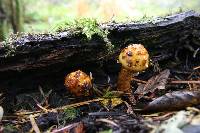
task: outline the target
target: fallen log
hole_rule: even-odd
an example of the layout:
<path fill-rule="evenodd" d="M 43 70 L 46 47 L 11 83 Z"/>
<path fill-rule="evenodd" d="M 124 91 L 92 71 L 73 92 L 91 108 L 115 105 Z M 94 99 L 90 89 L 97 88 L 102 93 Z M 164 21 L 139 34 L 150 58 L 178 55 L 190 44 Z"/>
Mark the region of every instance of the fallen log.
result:
<path fill-rule="evenodd" d="M 24 91 L 26 87 L 35 88 L 44 82 L 47 82 L 53 84 L 59 81 L 61 88 L 63 88 L 63 76 L 68 72 L 75 69 L 83 69 L 88 72 L 100 67 L 105 66 L 107 71 L 114 71 L 107 68 L 110 68 L 104 65 L 110 65 L 119 66 L 116 62 L 116 56 L 120 49 L 126 46 L 130 43 L 142 43 L 148 49 L 153 61 L 159 62 L 168 59 L 170 60 L 175 58 L 178 54 L 177 49 L 187 48 L 193 53 L 200 45 L 200 15 L 191 10 L 187 12 L 184 12 L 162 18 L 158 18 L 152 21 L 141 23 L 137 22 L 123 23 L 109 23 L 100 25 L 100 28 L 109 31 L 108 38 L 110 42 L 114 45 L 113 53 L 110 53 L 104 39 L 97 35 L 93 35 L 89 41 L 85 35 L 79 32 L 65 31 L 54 34 L 26 34 L 16 38 L 8 45 L 2 45 L 0 48 L 0 84 L 1 90 L 13 91 L 14 90 L 19 93 Z M 194 66 L 200 59 L 198 56 L 194 61 Z M 113 63 L 109 62 L 113 60 Z"/>

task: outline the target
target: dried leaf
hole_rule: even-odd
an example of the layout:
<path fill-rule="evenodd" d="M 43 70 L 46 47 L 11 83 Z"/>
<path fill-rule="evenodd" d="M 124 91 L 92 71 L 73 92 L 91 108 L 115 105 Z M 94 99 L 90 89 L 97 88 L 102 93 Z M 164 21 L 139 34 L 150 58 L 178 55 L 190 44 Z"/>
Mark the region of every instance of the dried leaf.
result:
<path fill-rule="evenodd" d="M 155 90 L 159 89 L 157 90 L 165 89 L 165 86 L 167 82 L 168 76 L 169 78 L 170 73 L 169 69 L 167 69 L 163 71 L 159 74 L 155 76 L 154 76 L 148 80 L 148 81 L 145 85 L 143 84 L 140 85 L 134 93 L 135 94 L 138 96 L 138 100 L 139 99 L 145 95 L 146 94 L 150 93 L 154 93 L 155 91 Z"/>
<path fill-rule="evenodd" d="M 200 91 L 174 91 L 176 92 L 168 93 L 154 100 L 147 105 L 144 109 L 145 113 L 146 111 L 148 112 L 152 111 L 153 112 L 163 111 L 176 110 L 183 109 L 190 106 L 194 106 L 200 104 Z"/>

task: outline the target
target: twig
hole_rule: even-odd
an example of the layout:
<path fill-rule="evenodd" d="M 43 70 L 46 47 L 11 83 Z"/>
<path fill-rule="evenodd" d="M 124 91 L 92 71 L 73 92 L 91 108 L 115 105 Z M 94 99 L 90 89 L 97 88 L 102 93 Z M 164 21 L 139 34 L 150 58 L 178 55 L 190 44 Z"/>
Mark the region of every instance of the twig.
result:
<path fill-rule="evenodd" d="M 132 80 L 140 83 L 146 84 L 148 82 L 143 80 L 137 79 L 132 77 Z"/>
<path fill-rule="evenodd" d="M 172 81 L 169 83 L 176 84 L 189 84 L 187 83 L 196 84 L 200 84 L 200 81 L 191 80 L 187 81 L 183 81 L 175 80 L 176 81 Z"/>
<path fill-rule="evenodd" d="M 96 122 L 104 122 L 112 125 L 119 128 L 120 126 L 114 122 L 110 120 L 106 119 L 97 119 Z"/>
<path fill-rule="evenodd" d="M 195 112 L 200 113 L 200 110 L 194 107 L 187 107 L 186 109 L 190 111 L 191 111 Z"/>
<path fill-rule="evenodd" d="M 200 49 L 200 48 L 198 48 L 194 51 L 193 55 L 193 59 L 194 57 L 195 59 L 198 52 Z"/>
<path fill-rule="evenodd" d="M 146 117 L 155 117 L 159 116 L 159 113 L 153 113 L 155 114 L 151 114 L 145 115 L 147 114 L 141 116 Z"/>
<path fill-rule="evenodd" d="M 33 116 L 34 115 L 31 115 L 29 116 L 31 124 L 33 129 L 36 133 L 40 133 L 40 131 Z"/>
<path fill-rule="evenodd" d="M 119 112 L 92 112 L 87 115 L 89 116 L 118 116 L 127 115 L 125 113 Z"/>
<path fill-rule="evenodd" d="M 173 115 L 175 112 L 170 112 L 168 113 L 167 113 L 161 116 L 154 117 L 152 118 L 154 121 L 163 120 L 167 119 L 168 117 Z"/>
<path fill-rule="evenodd" d="M 77 103 L 64 106 L 53 109 L 53 110 L 57 110 L 58 111 L 63 110 L 70 107 L 76 107 L 81 106 L 92 103 L 93 102 L 98 102 L 104 100 L 103 98 L 99 98 L 95 99 L 82 102 Z"/>
<path fill-rule="evenodd" d="M 83 123 L 81 122 L 76 122 L 78 123 L 74 123 L 66 126 L 60 129 L 55 130 L 51 133 L 59 133 L 63 132 L 64 133 L 64 132 L 68 133 L 71 129 Z"/>
<path fill-rule="evenodd" d="M 132 105 L 129 105 L 125 100 L 124 102 L 128 109 L 127 108 L 127 113 L 130 114 L 134 114 L 134 112 L 131 106 Z"/>
<path fill-rule="evenodd" d="M 196 66 L 198 67 L 194 67 L 193 70 L 195 70 L 200 69 L 200 66 Z"/>
<path fill-rule="evenodd" d="M 168 83 L 175 84 L 189 84 L 187 83 L 196 84 L 200 84 L 200 80 L 187 80 L 189 81 L 181 80 L 173 80 L 175 81 L 171 81 Z M 148 82 L 146 81 L 134 78 L 131 79 L 134 81 L 139 82 L 145 84 Z M 200 69 L 200 66 L 199 67 Z"/>
<path fill-rule="evenodd" d="M 23 112 L 16 112 L 15 115 L 17 116 L 21 116 L 35 114 L 43 112 L 41 111 L 36 111 L 30 112 L 26 111 L 28 112 L 25 111 Z"/>
<path fill-rule="evenodd" d="M 50 109 L 37 111 L 31 112 L 19 112 L 15 113 L 15 115 L 20 116 L 28 115 L 33 114 L 44 114 L 48 112 L 54 112 L 61 111 L 67 108 L 72 107 L 76 107 L 81 106 L 92 103 L 92 102 L 96 102 L 101 101 L 104 99 L 102 98 L 97 98 L 99 99 L 95 99 L 82 102 L 72 104 L 60 107 L 58 107 L 54 109 Z"/>
<path fill-rule="evenodd" d="M 43 107 L 39 104 L 36 105 L 45 112 L 49 112 L 47 111 L 49 110 Z"/>

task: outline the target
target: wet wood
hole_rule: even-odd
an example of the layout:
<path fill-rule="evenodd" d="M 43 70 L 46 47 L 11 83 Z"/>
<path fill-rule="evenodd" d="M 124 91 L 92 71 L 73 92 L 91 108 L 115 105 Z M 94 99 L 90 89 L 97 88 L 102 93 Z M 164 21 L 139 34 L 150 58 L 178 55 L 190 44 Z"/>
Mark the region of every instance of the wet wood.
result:
<path fill-rule="evenodd" d="M 0 87 L 5 88 L 8 86 L 13 86 L 19 83 L 23 86 L 27 85 L 31 86 L 37 82 L 37 86 L 40 82 L 47 81 L 44 79 L 51 76 L 48 75 L 53 75 L 51 81 L 56 82 L 56 76 L 60 81 L 67 72 L 73 69 L 78 69 L 82 68 L 89 72 L 94 68 L 102 66 L 106 60 L 113 60 L 114 63 L 106 63 L 108 64 L 117 66 L 116 60 L 117 54 L 121 48 L 126 46 L 130 43 L 142 43 L 148 49 L 153 61 L 157 62 L 168 59 L 174 58 L 178 55 L 177 49 L 187 48 L 193 51 L 200 46 L 200 15 L 192 11 L 181 13 L 162 18 L 153 21 L 145 23 L 136 23 L 132 22 L 128 23 L 112 23 L 102 24 L 101 27 L 109 31 L 108 37 L 115 47 L 112 55 L 108 52 L 106 44 L 103 39 L 96 35 L 93 36 L 91 40 L 87 40 L 85 35 L 68 31 L 58 33 L 53 35 L 51 34 L 46 34 L 24 35 L 18 38 L 10 44 L 15 48 L 12 54 L 8 56 L 8 47 L 0 46 Z M 198 56 L 194 61 L 200 60 Z M 90 67 L 83 67 L 89 65 Z M 111 69 L 106 71 L 112 71 Z M 31 79 L 31 84 L 29 84 Z M 44 77 L 45 74 L 45 78 L 40 77 Z"/>

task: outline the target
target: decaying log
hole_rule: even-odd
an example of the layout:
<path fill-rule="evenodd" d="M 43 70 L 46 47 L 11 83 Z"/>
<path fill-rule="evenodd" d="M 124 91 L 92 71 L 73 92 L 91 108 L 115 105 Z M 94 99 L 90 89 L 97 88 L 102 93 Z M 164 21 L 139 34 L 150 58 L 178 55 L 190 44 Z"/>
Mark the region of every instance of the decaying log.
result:
<path fill-rule="evenodd" d="M 28 34 L 17 38 L 11 45 L 15 48 L 12 55 L 7 55 L 8 47 L 0 47 L 0 87 L 5 90 L 9 86 L 16 87 L 16 85 L 21 84 L 18 86 L 26 86 L 37 85 L 41 82 L 47 81 L 43 77 L 52 77 L 52 80 L 48 79 L 48 82 L 56 82 L 56 76 L 62 81 L 61 78 L 68 71 L 80 68 L 87 69 L 86 71 L 93 71 L 88 68 L 83 66 L 93 66 L 93 69 L 101 65 L 102 61 L 116 59 L 116 54 L 121 48 L 126 46 L 130 43 L 142 43 L 148 49 L 153 61 L 160 61 L 174 57 L 177 49 L 181 49 L 184 47 L 191 46 L 190 50 L 195 51 L 200 45 L 200 15 L 192 11 L 188 11 L 163 18 L 159 18 L 150 22 L 142 23 L 133 23 L 135 22 L 120 24 L 122 23 L 114 23 L 102 24 L 101 27 L 109 31 L 108 37 L 114 46 L 114 53 L 110 55 L 107 49 L 106 44 L 102 38 L 96 35 L 93 36 L 91 40 L 87 40 L 85 35 L 68 31 L 58 33 L 53 35 L 51 34 L 42 34 L 32 35 Z M 196 60 L 200 60 L 197 56 Z M 117 66 L 117 63 L 113 64 Z"/>

